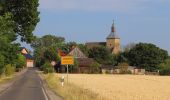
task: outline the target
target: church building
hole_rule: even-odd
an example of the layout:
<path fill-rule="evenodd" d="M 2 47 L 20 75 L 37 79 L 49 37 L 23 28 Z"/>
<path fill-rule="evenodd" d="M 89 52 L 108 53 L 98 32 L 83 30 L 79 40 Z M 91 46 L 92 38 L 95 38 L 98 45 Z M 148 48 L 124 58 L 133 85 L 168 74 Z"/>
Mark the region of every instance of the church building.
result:
<path fill-rule="evenodd" d="M 111 50 L 112 54 L 117 54 L 121 51 L 120 46 L 120 39 L 118 35 L 117 35 L 115 30 L 114 21 L 111 27 L 111 32 L 110 33 L 106 38 L 106 42 L 87 42 L 86 45 L 88 49 L 89 47 L 89 49 L 94 47 L 105 46 Z"/>

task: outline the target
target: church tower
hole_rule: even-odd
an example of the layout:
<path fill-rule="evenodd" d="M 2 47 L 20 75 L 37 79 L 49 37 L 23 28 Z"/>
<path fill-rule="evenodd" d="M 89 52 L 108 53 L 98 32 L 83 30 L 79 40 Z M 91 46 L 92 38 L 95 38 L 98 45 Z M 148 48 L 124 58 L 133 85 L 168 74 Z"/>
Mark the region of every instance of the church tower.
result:
<path fill-rule="evenodd" d="M 107 48 L 111 49 L 112 50 L 112 54 L 118 54 L 119 53 L 121 49 L 120 48 L 120 39 L 115 32 L 114 21 L 113 22 L 111 29 L 111 33 L 107 36 L 106 40 L 106 44 Z"/>

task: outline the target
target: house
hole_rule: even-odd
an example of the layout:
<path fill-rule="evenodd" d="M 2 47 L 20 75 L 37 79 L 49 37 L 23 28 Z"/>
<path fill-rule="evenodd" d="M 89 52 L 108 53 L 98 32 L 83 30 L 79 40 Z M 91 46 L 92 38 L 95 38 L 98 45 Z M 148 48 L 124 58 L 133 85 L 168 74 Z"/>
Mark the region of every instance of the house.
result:
<path fill-rule="evenodd" d="M 68 54 L 64 54 L 61 50 L 58 50 L 58 54 L 61 56 L 64 55 L 64 56 L 68 55 L 69 56 L 73 56 L 75 59 L 76 61 L 77 59 L 78 67 L 77 71 L 74 72 L 81 73 L 88 73 L 90 69 L 91 64 L 95 62 L 92 58 L 89 58 L 76 46 L 73 48 L 72 49 Z M 65 69 L 66 71 L 65 67 L 61 67 L 61 62 L 60 62 L 56 65 L 55 70 L 56 68 L 57 72 L 64 72 Z"/>
<path fill-rule="evenodd" d="M 87 42 L 86 44 L 87 48 L 89 48 L 90 49 L 95 47 L 104 46 L 111 50 L 112 54 L 119 54 L 120 50 L 121 52 L 120 43 L 120 39 L 118 35 L 117 36 L 116 32 L 114 24 L 114 21 L 111 27 L 111 32 L 110 33 L 106 38 L 106 42 Z"/>
<path fill-rule="evenodd" d="M 31 54 L 30 55 L 28 51 L 25 47 L 21 47 L 21 53 L 26 59 L 26 67 L 34 67 L 34 60 Z"/>

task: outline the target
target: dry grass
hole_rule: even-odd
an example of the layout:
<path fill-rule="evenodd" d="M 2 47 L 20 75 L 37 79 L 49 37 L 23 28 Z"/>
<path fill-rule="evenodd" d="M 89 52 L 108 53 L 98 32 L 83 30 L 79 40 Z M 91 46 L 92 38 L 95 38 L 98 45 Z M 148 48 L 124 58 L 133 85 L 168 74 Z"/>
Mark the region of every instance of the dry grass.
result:
<path fill-rule="evenodd" d="M 94 99 L 97 100 L 170 100 L 170 77 L 166 76 L 155 76 L 135 75 L 99 75 L 81 74 L 69 74 L 69 83 L 77 86 L 80 88 L 84 91 L 91 93 L 95 93 L 98 99 Z M 56 77 L 61 77 L 62 75 L 66 76 L 66 74 L 56 74 Z M 69 91 L 73 93 L 71 94 L 74 95 L 75 93 L 71 91 Z M 88 100 L 86 99 L 78 99 L 81 100 Z"/>
<path fill-rule="evenodd" d="M 60 77 L 56 77 L 55 74 L 45 74 L 43 75 L 49 87 L 57 94 L 63 97 L 64 99 L 65 100 L 99 100 L 98 95 L 98 94 L 88 90 L 87 88 L 87 90 L 83 89 L 82 88 L 75 85 L 71 83 L 66 84 L 65 82 L 64 87 L 62 87 L 60 81 Z"/>
<path fill-rule="evenodd" d="M 1 77 L 0 80 L 0 84 L 3 84 L 13 79 L 13 76 L 9 76 L 7 77 Z"/>

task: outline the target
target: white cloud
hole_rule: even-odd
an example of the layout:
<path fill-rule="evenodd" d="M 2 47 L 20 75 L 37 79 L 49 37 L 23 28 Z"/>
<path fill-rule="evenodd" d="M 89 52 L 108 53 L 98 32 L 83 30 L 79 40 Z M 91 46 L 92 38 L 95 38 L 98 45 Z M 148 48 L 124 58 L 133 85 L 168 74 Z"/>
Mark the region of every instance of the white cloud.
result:
<path fill-rule="evenodd" d="M 54 10 L 57 11 L 69 11 L 78 10 L 82 11 L 80 10 L 87 11 L 108 11 L 121 12 L 125 13 L 126 12 L 133 11 L 131 12 L 142 9 L 144 5 L 144 3 L 146 3 L 150 1 L 154 1 L 152 0 L 40 0 L 40 9 Z M 170 0 L 154 0 L 157 2 L 170 2 Z"/>

